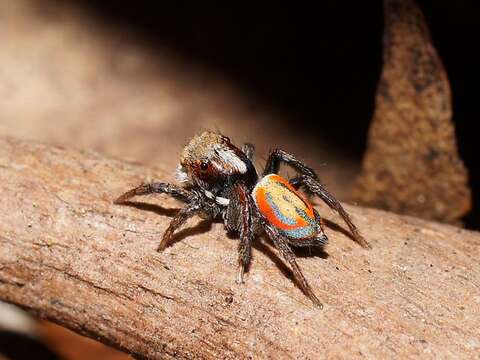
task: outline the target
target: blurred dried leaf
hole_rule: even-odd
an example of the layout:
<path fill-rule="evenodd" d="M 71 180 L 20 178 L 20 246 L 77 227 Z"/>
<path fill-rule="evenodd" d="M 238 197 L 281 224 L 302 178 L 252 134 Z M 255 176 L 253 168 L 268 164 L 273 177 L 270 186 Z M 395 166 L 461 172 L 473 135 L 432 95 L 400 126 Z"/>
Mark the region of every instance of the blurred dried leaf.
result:
<path fill-rule="evenodd" d="M 235 82 L 192 58 L 187 58 L 175 52 L 160 40 L 153 43 L 133 28 L 110 22 L 80 2 L 48 0 L 0 0 L 0 91 L 2 102 L 0 108 L 0 134 L 22 139 L 39 141 L 58 146 L 81 149 L 92 149 L 107 155 L 160 167 L 173 175 L 182 148 L 194 134 L 205 129 L 218 130 L 228 135 L 238 144 L 248 141 L 257 145 L 256 157 L 262 164 L 272 146 L 285 148 L 313 166 L 325 163 L 335 165 L 322 168 L 322 179 L 339 198 L 347 198 L 353 184 L 354 164 L 348 157 L 333 151 L 313 137 L 300 142 L 292 133 L 296 119 L 289 119 L 239 88 Z M 291 127 L 281 125 L 291 123 Z"/>
<path fill-rule="evenodd" d="M 376 96 L 376 106 L 369 136 L 368 148 L 363 164 L 363 171 L 355 186 L 353 198 L 361 203 L 398 212 L 441 221 L 452 222 L 466 214 L 471 207 L 471 194 L 468 185 L 468 175 L 463 163 L 458 154 L 454 127 L 452 121 L 452 112 L 450 88 L 446 73 L 440 59 L 433 46 L 423 14 L 413 0 L 384 0 L 385 19 L 384 42 L 384 65 Z"/>

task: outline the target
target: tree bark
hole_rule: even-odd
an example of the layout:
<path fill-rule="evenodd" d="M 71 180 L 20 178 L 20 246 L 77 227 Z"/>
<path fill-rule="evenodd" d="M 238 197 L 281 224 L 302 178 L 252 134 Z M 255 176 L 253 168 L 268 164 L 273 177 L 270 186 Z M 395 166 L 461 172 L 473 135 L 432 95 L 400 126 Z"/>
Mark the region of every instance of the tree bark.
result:
<path fill-rule="evenodd" d="M 318 206 L 323 215 L 330 219 L 327 231 L 330 241 L 324 252 L 298 252 L 299 263 L 315 292 L 325 305 L 324 310 L 316 309 L 294 284 L 290 272 L 268 241 L 256 241 L 252 266 L 243 285 L 235 285 L 237 240 L 227 237 L 222 224 L 196 220 L 176 237 L 175 242 L 163 253 L 155 252 L 162 233 L 180 203 L 162 196 L 139 198 L 130 206 L 113 205 L 112 201 L 124 191 L 146 180 L 172 180 L 164 171 L 105 158 L 93 153 L 71 151 L 8 139 L 0 139 L 0 299 L 16 304 L 37 315 L 128 352 L 139 358 L 274 358 L 315 359 L 320 357 L 373 358 L 421 356 L 425 358 L 478 356 L 480 341 L 478 326 L 480 322 L 480 234 L 471 231 L 365 208 L 346 206 L 355 222 L 372 245 L 372 250 L 362 249 L 346 236 L 343 223 L 323 206 Z"/>

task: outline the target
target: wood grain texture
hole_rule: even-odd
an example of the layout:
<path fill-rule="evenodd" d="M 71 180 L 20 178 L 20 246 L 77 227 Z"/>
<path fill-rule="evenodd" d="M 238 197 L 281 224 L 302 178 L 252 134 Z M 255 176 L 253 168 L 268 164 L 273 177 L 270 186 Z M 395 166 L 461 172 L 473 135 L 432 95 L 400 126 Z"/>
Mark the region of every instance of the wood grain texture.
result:
<path fill-rule="evenodd" d="M 0 142 L 0 299 L 16 304 L 43 318 L 50 319 L 71 329 L 126 351 L 139 358 L 227 359 L 272 357 L 282 359 L 421 357 L 426 358 L 452 357 L 463 358 L 479 356 L 480 344 L 478 325 L 480 321 L 480 235 L 466 230 L 364 208 L 347 206 L 354 220 L 373 246 L 373 250 L 364 250 L 343 234 L 343 222 L 321 205 L 320 210 L 330 221 L 327 233 L 331 241 L 324 253 L 298 253 L 300 266 L 325 307 L 321 312 L 315 308 L 293 283 L 288 270 L 269 243 L 257 241 L 252 265 L 244 285 L 235 284 L 237 240 L 228 238 L 221 224 L 208 225 L 205 220 L 182 231 L 174 244 L 161 254 L 155 251 L 162 233 L 179 203 L 163 197 L 137 199 L 137 206 L 115 206 L 111 201 L 127 189 L 149 179 L 172 179 L 164 171 L 104 158 L 94 153 L 65 150 L 3 138 Z"/>

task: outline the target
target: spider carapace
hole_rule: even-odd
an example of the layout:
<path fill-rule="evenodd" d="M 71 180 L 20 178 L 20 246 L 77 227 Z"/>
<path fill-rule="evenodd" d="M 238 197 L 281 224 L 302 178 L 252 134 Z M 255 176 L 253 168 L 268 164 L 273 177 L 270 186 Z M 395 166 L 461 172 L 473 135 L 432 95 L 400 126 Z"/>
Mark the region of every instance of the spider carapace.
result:
<path fill-rule="evenodd" d="M 319 181 L 315 172 L 309 167 L 290 154 L 278 149 L 271 151 L 260 179 L 252 162 L 254 147 L 250 144 L 244 144 L 241 149 L 233 145 L 229 138 L 220 134 L 207 131 L 193 138 L 184 149 L 175 176 L 182 186 L 178 186 L 162 182 L 144 184 L 125 193 L 116 200 L 116 204 L 123 203 L 134 196 L 155 193 L 162 193 L 170 195 L 182 201 L 186 204 L 174 217 L 162 237 L 158 250 L 162 251 L 169 243 L 175 231 L 189 218 L 195 215 L 206 217 L 223 219 L 227 231 L 239 233 L 237 282 L 242 284 L 245 271 L 250 262 L 252 243 L 256 235 L 264 231 L 284 258 L 290 265 L 295 278 L 302 289 L 315 305 L 322 307 L 321 303 L 312 290 L 298 266 L 291 246 L 298 247 L 310 246 L 323 247 L 328 240 L 324 232 L 322 219 L 306 197 L 298 189 L 303 186 L 309 193 L 317 195 L 331 208 L 339 213 L 348 226 L 355 240 L 364 247 L 370 247 L 339 202 L 331 195 Z M 288 180 L 278 175 L 279 167 L 282 162 L 298 171 L 298 176 Z"/>

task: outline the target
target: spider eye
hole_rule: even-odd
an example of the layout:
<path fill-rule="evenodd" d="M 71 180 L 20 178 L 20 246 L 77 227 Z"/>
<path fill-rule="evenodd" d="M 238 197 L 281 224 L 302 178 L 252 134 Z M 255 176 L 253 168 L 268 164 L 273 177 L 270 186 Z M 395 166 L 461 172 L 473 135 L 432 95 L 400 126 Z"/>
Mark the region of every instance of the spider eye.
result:
<path fill-rule="evenodd" d="M 209 165 L 208 162 L 204 161 L 203 160 L 200 164 L 200 170 L 204 172 L 208 169 Z"/>

